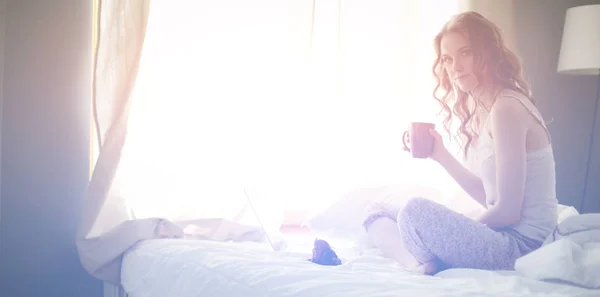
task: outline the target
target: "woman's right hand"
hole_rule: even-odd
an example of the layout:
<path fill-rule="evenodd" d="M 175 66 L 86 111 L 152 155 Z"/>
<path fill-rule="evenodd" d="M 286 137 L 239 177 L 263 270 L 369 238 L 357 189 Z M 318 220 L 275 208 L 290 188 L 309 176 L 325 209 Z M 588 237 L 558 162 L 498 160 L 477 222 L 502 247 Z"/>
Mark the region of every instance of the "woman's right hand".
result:
<path fill-rule="evenodd" d="M 433 150 L 429 158 L 439 163 L 443 161 L 445 159 L 451 156 L 450 152 L 445 148 L 441 135 L 434 129 L 430 129 L 429 131 L 432 136 L 433 136 L 434 140 Z"/>

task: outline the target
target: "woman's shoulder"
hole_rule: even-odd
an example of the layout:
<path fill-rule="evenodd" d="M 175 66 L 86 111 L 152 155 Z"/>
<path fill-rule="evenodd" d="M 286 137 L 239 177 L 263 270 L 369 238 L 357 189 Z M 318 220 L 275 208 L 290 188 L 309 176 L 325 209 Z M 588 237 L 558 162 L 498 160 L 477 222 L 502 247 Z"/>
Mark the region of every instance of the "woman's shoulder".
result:
<path fill-rule="evenodd" d="M 521 92 L 514 90 L 506 88 L 501 90 L 496 97 L 495 104 L 493 105 L 497 105 L 498 103 L 511 106 L 524 106 L 528 108 L 534 103 L 526 95 Z"/>
<path fill-rule="evenodd" d="M 544 118 L 541 112 L 533 100 L 529 97 L 521 92 L 515 90 L 509 89 L 503 89 L 499 94 L 496 100 L 505 104 L 513 106 L 513 108 L 521 109 L 523 112 L 531 114 L 535 116 L 535 118 L 544 122 L 543 118 Z"/>
<path fill-rule="evenodd" d="M 506 116 L 519 116 L 528 117 L 528 115 L 532 113 L 536 115 L 536 117 L 541 117 L 541 115 L 534 103 L 531 99 L 521 92 L 515 90 L 509 89 L 504 89 L 497 94 L 495 102 L 490 110 L 490 114 L 496 114 Z"/>
<path fill-rule="evenodd" d="M 510 118 L 521 115 L 525 116 L 531 111 L 531 107 L 527 102 L 529 99 L 523 94 L 509 89 L 505 89 L 499 92 L 490 110 L 490 117 L 494 118 Z"/>

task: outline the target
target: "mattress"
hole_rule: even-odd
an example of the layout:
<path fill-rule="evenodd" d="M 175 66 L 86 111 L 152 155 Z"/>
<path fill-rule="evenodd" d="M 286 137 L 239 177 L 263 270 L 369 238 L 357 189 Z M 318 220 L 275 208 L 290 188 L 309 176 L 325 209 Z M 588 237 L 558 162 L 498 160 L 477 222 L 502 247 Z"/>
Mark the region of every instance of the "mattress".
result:
<path fill-rule="evenodd" d="M 349 254 L 341 256 L 343 264 L 339 266 L 323 266 L 307 261 L 311 254 L 310 245 L 298 246 L 305 250 L 292 249 L 282 252 L 273 252 L 263 243 L 233 243 L 180 239 L 157 239 L 141 242 L 124 255 L 122 269 L 122 285 L 130 297 L 171 297 L 212 296 L 228 297 L 233 296 L 256 297 L 285 296 L 303 297 L 314 296 L 342 296 L 346 297 L 429 296 L 600 296 L 600 291 L 594 291 L 568 285 L 536 281 L 521 277 L 514 272 L 497 272 L 460 269 L 447 270 L 435 276 L 425 276 L 412 273 L 376 253 Z"/>

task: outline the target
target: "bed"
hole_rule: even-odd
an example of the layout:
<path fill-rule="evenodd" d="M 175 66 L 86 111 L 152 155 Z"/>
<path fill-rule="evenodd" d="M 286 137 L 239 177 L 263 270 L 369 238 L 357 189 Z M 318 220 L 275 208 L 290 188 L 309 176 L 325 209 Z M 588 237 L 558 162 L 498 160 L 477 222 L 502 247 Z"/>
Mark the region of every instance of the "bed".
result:
<path fill-rule="evenodd" d="M 458 269 L 444 271 L 434 276 L 422 276 L 406 271 L 391 261 L 382 257 L 375 251 L 363 251 L 359 253 L 351 248 L 337 250 L 343 262 L 341 266 L 321 266 L 308 261 L 314 237 L 303 235 L 290 240 L 288 248 L 281 252 L 273 252 L 267 243 L 238 243 L 185 239 L 157 239 L 140 242 L 124 255 L 121 276 L 123 289 L 132 297 L 148 297 L 235 296 L 254 297 L 285 296 L 305 297 L 310 296 L 370 296 L 374 297 L 405 296 L 600 296 L 600 291 L 570 285 L 538 281 L 524 277 L 513 271 L 502 271 L 498 272 Z"/>

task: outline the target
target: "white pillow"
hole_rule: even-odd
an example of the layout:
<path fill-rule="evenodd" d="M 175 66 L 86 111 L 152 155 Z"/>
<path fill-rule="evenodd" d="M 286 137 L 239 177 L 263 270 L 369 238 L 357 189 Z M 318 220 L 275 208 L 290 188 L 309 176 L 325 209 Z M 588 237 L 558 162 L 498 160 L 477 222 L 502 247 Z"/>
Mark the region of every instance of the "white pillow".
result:
<path fill-rule="evenodd" d="M 578 244 L 583 246 L 584 244 L 592 242 L 600 243 L 600 213 L 589 213 L 591 214 L 571 215 L 558 224 L 552 233 L 546 239 L 543 245 L 547 245 L 562 238 L 568 238 Z"/>
<path fill-rule="evenodd" d="M 314 235 L 323 238 L 334 238 L 356 243 L 363 244 L 366 239 L 366 232 L 362 225 L 370 211 L 369 206 L 376 202 L 388 205 L 394 209 L 399 210 L 405 202 L 414 197 L 421 197 L 437 201 L 441 203 L 447 199 L 448 195 L 445 195 L 440 191 L 433 188 L 420 185 L 410 184 L 397 184 L 384 186 L 357 189 L 348 193 L 322 211 L 312 215 L 302 224 L 309 228 Z"/>
<path fill-rule="evenodd" d="M 367 234 L 362 225 L 367 216 L 372 210 L 368 207 L 376 202 L 393 208 L 391 212 L 399 210 L 405 202 L 414 197 L 420 197 L 432 200 L 468 217 L 474 219 L 485 210 L 482 206 L 471 198 L 460 188 L 451 193 L 445 193 L 433 187 L 415 184 L 397 184 L 391 185 L 357 189 L 346 194 L 323 210 L 312 215 L 302 224 L 310 229 L 313 234 L 320 238 L 352 244 L 362 247 L 371 247 L 367 239 Z M 578 213 L 572 206 L 559 205 L 559 222 Z"/>
<path fill-rule="evenodd" d="M 518 259 L 515 264 L 515 270 L 528 277 L 539 280 L 557 281 L 564 283 L 569 283 L 583 287 L 594 289 L 600 289 L 600 247 L 600 213 L 590 213 L 592 214 L 571 215 L 558 224 L 551 235 L 547 237 L 542 247 Z M 570 208 L 559 207 L 563 213 Z"/>

